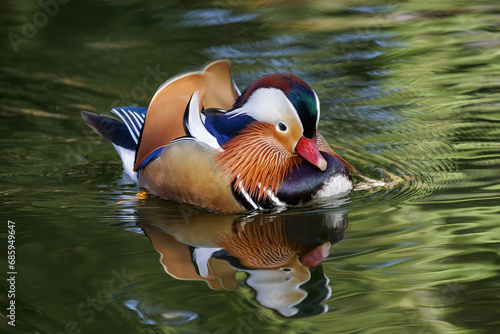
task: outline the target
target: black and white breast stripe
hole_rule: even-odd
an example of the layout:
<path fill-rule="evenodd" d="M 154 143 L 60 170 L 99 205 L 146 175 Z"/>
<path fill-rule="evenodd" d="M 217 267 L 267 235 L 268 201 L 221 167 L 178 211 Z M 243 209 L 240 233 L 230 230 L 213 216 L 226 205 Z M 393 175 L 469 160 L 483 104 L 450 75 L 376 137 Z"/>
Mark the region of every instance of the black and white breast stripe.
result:
<path fill-rule="evenodd" d="M 241 180 L 238 184 L 238 190 L 234 190 L 234 183 L 232 184 L 233 194 L 235 197 L 246 210 L 256 210 L 269 209 L 279 207 L 283 207 L 287 204 L 276 197 L 270 188 L 267 192 L 267 197 L 265 200 L 257 201 L 251 197 L 247 191 L 243 188 Z"/>
<path fill-rule="evenodd" d="M 138 143 L 141 131 L 145 121 L 146 113 L 144 112 L 136 111 L 132 109 L 119 108 L 115 108 L 110 111 L 116 115 L 124 122 L 136 144 Z"/>

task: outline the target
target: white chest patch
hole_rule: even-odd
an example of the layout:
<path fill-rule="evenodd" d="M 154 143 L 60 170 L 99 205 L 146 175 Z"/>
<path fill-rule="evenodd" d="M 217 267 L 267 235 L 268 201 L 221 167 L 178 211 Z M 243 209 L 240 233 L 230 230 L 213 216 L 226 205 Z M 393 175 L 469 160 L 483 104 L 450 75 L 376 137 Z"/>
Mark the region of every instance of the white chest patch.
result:
<path fill-rule="evenodd" d="M 331 177 L 327 180 L 322 188 L 314 195 L 314 200 L 319 198 L 337 196 L 346 194 L 353 189 L 353 185 L 352 181 L 345 176 L 341 174 L 336 175 Z"/>

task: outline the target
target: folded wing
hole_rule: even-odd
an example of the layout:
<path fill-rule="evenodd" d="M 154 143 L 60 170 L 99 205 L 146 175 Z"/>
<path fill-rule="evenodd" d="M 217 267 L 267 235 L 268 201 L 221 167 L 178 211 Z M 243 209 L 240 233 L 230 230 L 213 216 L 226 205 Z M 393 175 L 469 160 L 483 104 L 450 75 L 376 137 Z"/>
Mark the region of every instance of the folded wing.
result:
<path fill-rule="evenodd" d="M 189 109 L 198 107 L 198 114 L 204 109 L 214 108 L 226 110 L 231 108 L 237 97 L 237 92 L 230 75 L 230 65 L 228 60 L 220 60 L 210 64 L 201 72 L 192 72 L 169 80 L 160 87 L 154 96 L 149 106 L 139 139 L 134 166 L 134 171 L 138 170 L 142 163 L 154 152 L 159 148 L 169 144 L 175 139 L 189 135 L 184 125 L 184 115 L 187 107 L 196 91 L 197 99 L 192 100 L 199 105 L 191 105 Z"/>

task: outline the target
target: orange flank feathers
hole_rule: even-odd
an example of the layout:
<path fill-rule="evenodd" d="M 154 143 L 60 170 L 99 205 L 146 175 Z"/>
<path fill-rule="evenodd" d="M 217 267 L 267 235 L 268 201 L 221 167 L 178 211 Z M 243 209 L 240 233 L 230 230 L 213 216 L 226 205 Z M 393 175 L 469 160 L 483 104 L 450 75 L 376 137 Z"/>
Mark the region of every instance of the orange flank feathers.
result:
<path fill-rule="evenodd" d="M 216 159 L 217 163 L 216 166 L 222 169 L 224 174 L 230 174 L 230 178 L 233 183 L 235 191 L 240 191 L 239 186 L 241 185 L 248 193 L 253 198 L 257 198 L 258 201 L 266 198 L 268 189 L 270 189 L 276 195 L 279 186 L 288 172 L 302 160 L 302 158 L 287 151 L 273 134 L 275 129 L 272 125 L 260 122 L 253 122 L 243 130 L 236 137 L 222 145 L 223 151 L 217 154 Z"/>

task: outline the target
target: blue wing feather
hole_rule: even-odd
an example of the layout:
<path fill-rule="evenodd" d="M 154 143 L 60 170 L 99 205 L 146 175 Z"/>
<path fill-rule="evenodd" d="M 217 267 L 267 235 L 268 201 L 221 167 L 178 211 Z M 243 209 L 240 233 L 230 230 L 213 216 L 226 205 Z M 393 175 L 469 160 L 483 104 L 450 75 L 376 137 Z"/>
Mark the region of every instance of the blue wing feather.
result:
<path fill-rule="evenodd" d="M 111 110 L 111 112 L 118 116 L 125 124 L 127 127 L 129 132 L 136 144 L 139 142 L 140 135 L 144 124 L 145 118 L 147 112 L 147 108 L 137 107 L 119 107 Z"/>
<path fill-rule="evenodd" d="M 222 145 L 236 136 L 242 129 L 255 120 L 253 117 L 241 114 L 236 115 L 213 109 L 207 109 L 202 112 L 205 116 L 204 125 L 208 132 L 216 138 L 218 144 Z M 126 124 L 134 140 L 140 138 L 140 129 L 142 128 L 147 109 L 134 107 L 125 107 L 123 108 L 116 108 L 112 111 L 119 116 Z M 165 147 L 160 147 L 151 153 L 141 164 L 138 169 L 139 171 L 149 163 L 160 156 Z M 184 117 L 184 124 L 186 128 L 186 132 L 190 135 L 189 128 L 186 123 L 188 115 L 188 104 Z M 187 139 L 185 138 L 179 138 L 175 140 Z M 139 127 L 139 131 L 135 130 Z"/>
<path fill-rule="evenodd" d="M 137 170 L 138 171 L 139 171 L 149 163 L 154 160 L 160 156 L 162 152 L 165 147 L 161 147 L 152 152 L 140 165 Z"/>
<path fill-rule="evenodd" d="M 228 113 L 222 113 L 217 111 L 205 110 L 204 113 L 206 117 L 205 120 L 205 126 L 208 131 L 215 137 L 220 145 L 221 145 L 238 135 L 239 132 L 249 124 L 256 120 L 252 117 L 247 115 L 232 115 Z"/>

